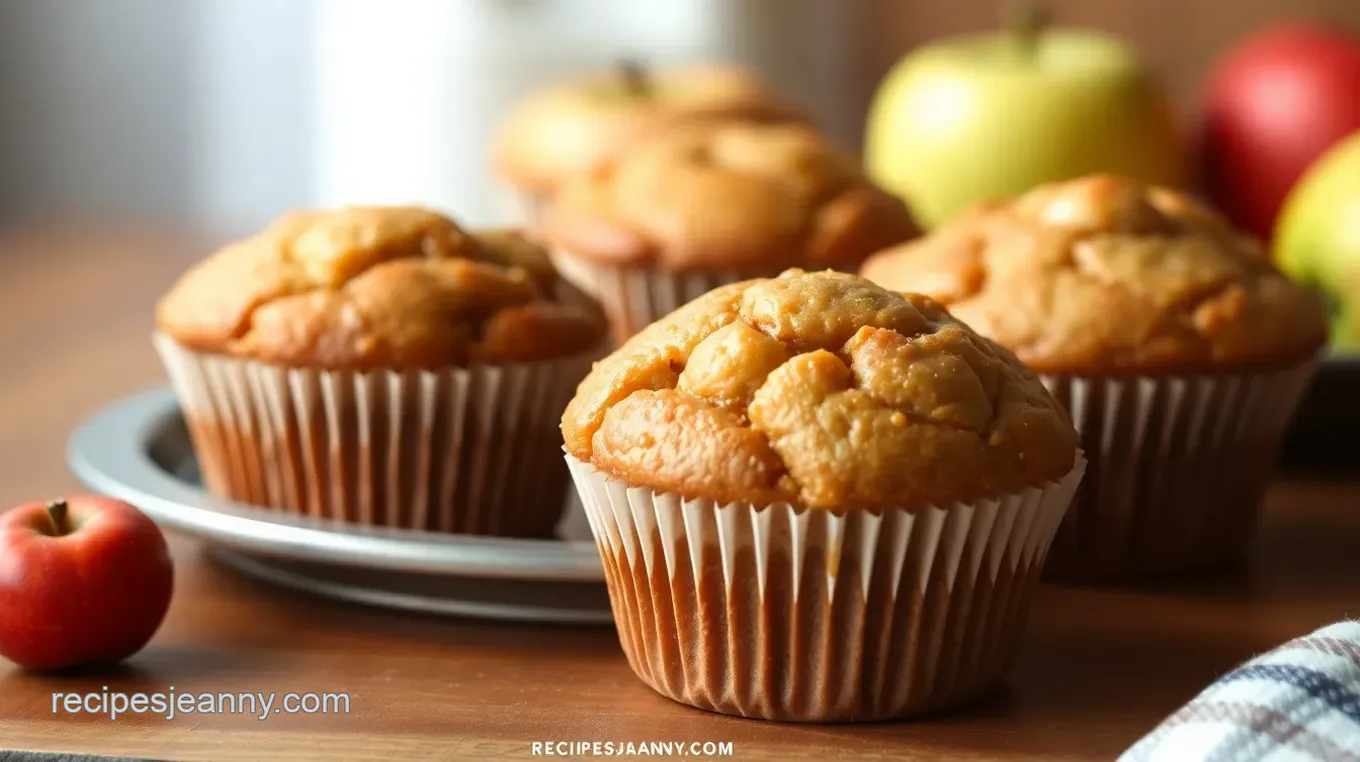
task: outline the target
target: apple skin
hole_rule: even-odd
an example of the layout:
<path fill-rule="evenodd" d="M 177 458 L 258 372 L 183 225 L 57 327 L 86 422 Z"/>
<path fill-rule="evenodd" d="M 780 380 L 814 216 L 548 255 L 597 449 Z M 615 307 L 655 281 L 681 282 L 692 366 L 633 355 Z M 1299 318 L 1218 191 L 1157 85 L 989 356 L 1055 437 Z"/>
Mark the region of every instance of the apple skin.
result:
<path fill-rule="evenodd" d="M 168 608 L 173 586 L 173 569 L 164 538 L 156 525 L 135 507 L 106 497 L 83 495 L 66 499 L 68 533 L 56 537 L 44 502 L 23 505 L 0 515 L 0 654 L 28 670 L 57 670 L 80 665 L 118 663 L 143 648 L 159 627 Z"/>
<path fill-rule="evenodd" d="M 868 172 L 880 184 L 905 198 L 925 227 L 936 227 L 977 201 L 1015 196 L 1039 184 L 1099 173 L 1116 173 L 1160 185 L 1178 186 L 1184 177 L 1185 145 L 1166 97 L 1129 48 L 1115 39 L 1084 30 L 1051 29 L 1041 31 L 1031 54 L 1019 50 L 1014 33 L 996 33 L 945 39 L 917 50 L 897 64 L 878 89 L 869 114 L 865 149 Z"/>
<path fill-rule="evenodd" d="M 1210 199 L 1239 227 L 1268 241 L 1283 201 L 1305 170 L 1337 141 L 1360 128 L 1360 42 L 1337 31 L 1315 26 L 1288 26 L 1269 30 L 1238 45 L 1216 68 L 1208 83 L 1199 161 L 1201 176 Z"/>
<path fill-rule="evenodd" d="M 1275 261 L 1292 278 L 1323 293 L 1333 314 L 1331 345 L 1341 349 L 1360 349 L 1360 130 L 1324 154 L 1306 173 L 1287 198 L 1281 212 L 1272 250 Z"/>

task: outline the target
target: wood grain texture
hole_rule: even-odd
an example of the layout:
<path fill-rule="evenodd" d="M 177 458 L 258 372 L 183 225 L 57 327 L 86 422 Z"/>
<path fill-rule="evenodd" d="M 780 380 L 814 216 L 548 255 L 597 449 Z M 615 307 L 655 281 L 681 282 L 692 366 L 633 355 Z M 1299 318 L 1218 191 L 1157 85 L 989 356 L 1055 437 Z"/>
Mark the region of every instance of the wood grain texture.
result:
<path fill-rule="evenodd" d="M 1355 591 L 1360 588 L 1360 478 L 1298 478 L 1276 485 L 1252 570 L 1236 576 L 1139 591 L 1048 587 L 1042 591 L 1017 665 L 1005 691 L 961 711 L 915 722 L 851 726 L 793 726 L 738 720 L 688 709 L 656 696 L 629 672 L 611 628 L 533 627 L 402 615 L 309 599 L 246 581 L 213 564 L 190 539 L 172 540 L 178 573 L 176 597 L 166 625 L 146 651 L 117 673 L 57 676 L 29 675 L 0 662 L 0 747 L 82 751 L 194 760 L 433 760 L 529 758 L 533 740 L 732 741 L 737 760 L 893 759 L 1022 760 L 1109 760 L 1218 673 L 1293 636 L 1356 612 Z M 45 498 L 77 488 L 62 462 L 65 436 L 81 418 L 116 397 L 161 380 L 148 340 L 152 302 L 196 249 L 162 238 L 65 234 L 0 238 L 0 505 Z M 350 714 L 273 716 L 263 722 L 247 716 L 128 716 L 117 720 L 52 714 L 52 692 L 103 690 L 123 691 L 331 691 L 351 694 Z"/>

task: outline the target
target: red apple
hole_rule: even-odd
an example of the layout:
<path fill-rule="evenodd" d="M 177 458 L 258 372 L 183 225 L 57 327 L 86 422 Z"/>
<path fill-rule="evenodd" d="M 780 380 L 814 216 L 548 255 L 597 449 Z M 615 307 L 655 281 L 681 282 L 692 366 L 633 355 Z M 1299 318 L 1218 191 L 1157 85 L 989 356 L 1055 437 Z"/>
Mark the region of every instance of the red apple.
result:
<path fill-rule="evenodd" d="M 1267 241 L 1285 197 L 1308 166 L 1342 138 L 1360 128 L 1360 41 L 1343 33 L 1323 27 L 1298 25 L 1276 28 L 1244 41 L 1223 60 L 1211 77 L 1208 88 L 1201 160 L 1206 192 L 1235 224 Z"/>
<path fill-rule="evenodd" d="M 52 670 L 79 665 L 116 663 L 141 650 L 159 627 L 168 608 L 173 585 L 173 570 L 165 541 L 156 524 L 128 503 L 98 496 L 84 495 L 63 500 L 20 506 L 0 515 L 0 654 L 29 669 Z"/>

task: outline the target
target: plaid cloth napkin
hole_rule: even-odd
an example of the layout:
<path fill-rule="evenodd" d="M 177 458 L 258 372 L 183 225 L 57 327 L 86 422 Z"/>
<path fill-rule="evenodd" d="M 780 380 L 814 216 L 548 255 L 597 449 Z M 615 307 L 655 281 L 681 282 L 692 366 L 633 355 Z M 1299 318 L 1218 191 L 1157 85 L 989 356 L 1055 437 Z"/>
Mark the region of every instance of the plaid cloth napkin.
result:
<path fill-rule="evenodd" d="M 1223 675 L 1121 756 L 1121 762 L 1360 762 L 1360 622 L 1347 621 L 1324 627 L 1309 635 L 1287 642 Z"/>

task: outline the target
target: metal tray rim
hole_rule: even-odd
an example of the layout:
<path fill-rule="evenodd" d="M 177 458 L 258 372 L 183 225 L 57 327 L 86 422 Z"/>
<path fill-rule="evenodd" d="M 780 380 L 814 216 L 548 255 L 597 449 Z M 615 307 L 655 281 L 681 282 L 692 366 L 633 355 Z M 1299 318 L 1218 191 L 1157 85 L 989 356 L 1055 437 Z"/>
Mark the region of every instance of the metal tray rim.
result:
<path fill-rule="evenodd" d="M 162 387 L 121 398 L 84 421 L 68 440 L 67 462 L 75 477 L 92 490 L 132 503 L 163 525 L 239 551 L 296 560 L 397 571 L 530 580 L 603 581 L 603 571 L 593 542 L 498 538 L 370 527 L 297 517 L 219 498 L 165 471 L 149 457 L 150 440 L 180 413 L 173 391 Z"/>

